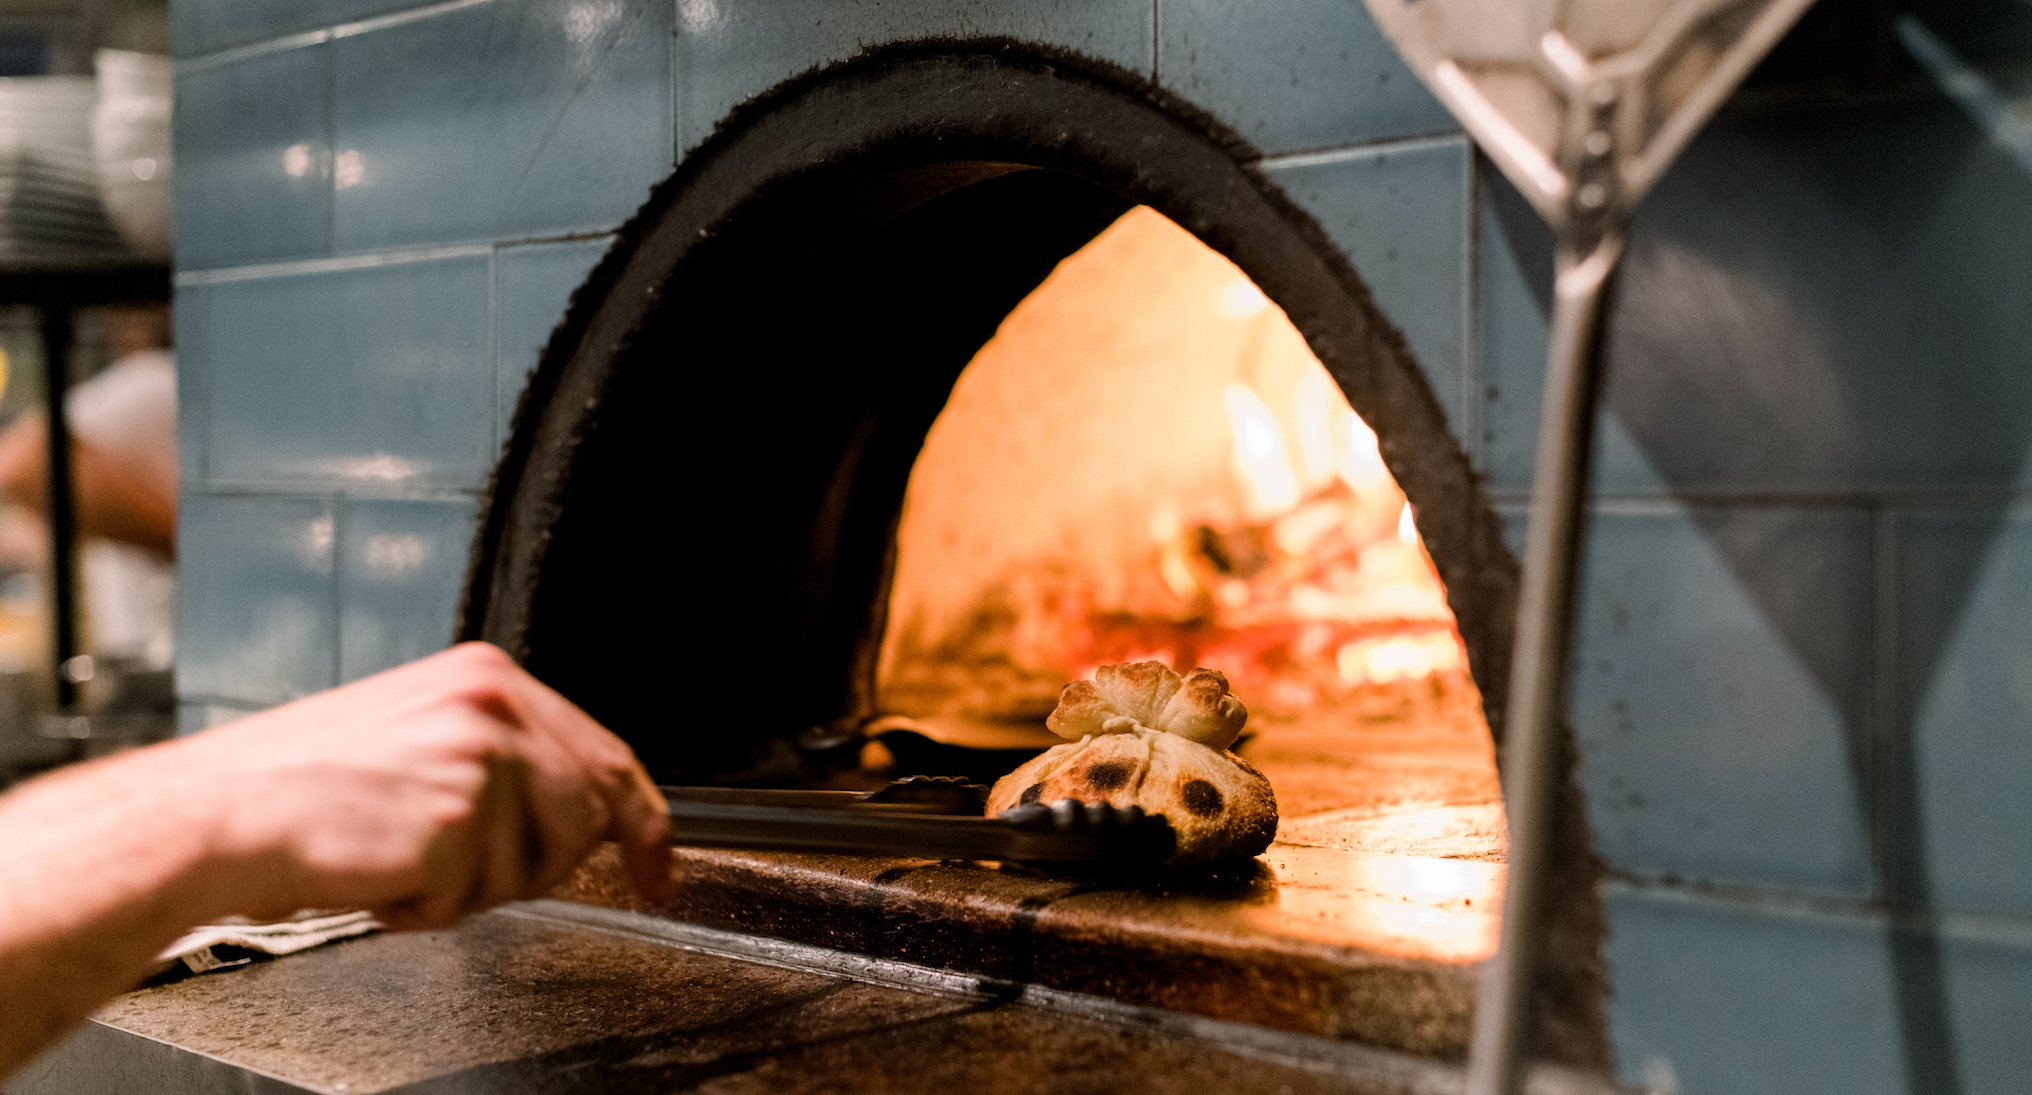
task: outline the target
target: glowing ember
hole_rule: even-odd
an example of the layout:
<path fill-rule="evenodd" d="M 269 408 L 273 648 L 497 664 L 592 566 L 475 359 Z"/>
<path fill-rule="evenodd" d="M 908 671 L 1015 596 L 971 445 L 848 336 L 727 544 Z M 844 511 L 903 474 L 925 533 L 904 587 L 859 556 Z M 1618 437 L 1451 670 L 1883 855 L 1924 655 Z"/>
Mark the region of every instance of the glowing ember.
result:
<path fill-rule="evenodd" d="M 1292 508 L 1299 500 L 1299 485 L 1287 455 L 1283 433 L 1269 407 L 1246 385 L 1236 383 L 1227 386 L 1224 397 L 1233 435 L 1235 466 L 1250 489 L 1254 510 L 1263 513 L 1278 513 Z"/>
<path fill-rule="evenodd" d="M 1335 656 L 1341 678 L 1350 682 L 1382 682 L 1426 676 L 1437 671 L 1455 669 L 1460 665 L 1460 644 L 1452 633 L 1434 633 L 1423 637 L 1357 641 L 1341 647 Z"/>

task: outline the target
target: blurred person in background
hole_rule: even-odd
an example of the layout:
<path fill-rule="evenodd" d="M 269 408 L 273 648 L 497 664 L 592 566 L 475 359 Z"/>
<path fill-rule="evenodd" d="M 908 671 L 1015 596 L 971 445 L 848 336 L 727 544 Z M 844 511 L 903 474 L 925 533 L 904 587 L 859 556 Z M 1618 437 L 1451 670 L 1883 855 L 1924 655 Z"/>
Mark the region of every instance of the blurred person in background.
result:
<path fill-rule="evenodd" d="M 80 538 L 85 610 L 93 652 L 153 669 L 167 668 L 172 652 L 178 466 L 176 428 L 176 371 L 169 345 L 170 312 L 166 304 L 108 308 L 102 312 L 111 364 L 68 392 L 66 407 L 71 435 L 74 508 Z M 47 510 L 47 426 L 43 413 L 26 414 L 0 432 L 0 495 L 43 516 Z M 16 563 L 40 562 L 48 540 L 45 527 L 37 537 L 16 533 L 0 551 L 17 556 Z"/>

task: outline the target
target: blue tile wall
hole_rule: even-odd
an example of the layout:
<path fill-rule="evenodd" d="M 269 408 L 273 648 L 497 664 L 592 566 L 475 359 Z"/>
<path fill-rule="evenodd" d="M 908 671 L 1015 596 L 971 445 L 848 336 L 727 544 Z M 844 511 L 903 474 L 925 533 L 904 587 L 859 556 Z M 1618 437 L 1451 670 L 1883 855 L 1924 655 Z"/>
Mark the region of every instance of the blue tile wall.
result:
<path fill-rule="evenodd" d="M 1442 104 L 1424 87 L 1378 30 L 1361 0 L 1284 0 L 1247 4 L 1213 0 L 1168 0 L 1162 5 L 1158 57 L 1158 82 L 1213 113 L 1265 154 L 1334 148 L 1396 138 L 1454 132 L 1459 128 Z"/>
<path fill-rule="evenodd" d="M 1898 1002 L 1886 945 L 1887 933 L 1873 921 L 1764 913 L 1684 896 L 1613 887 L 1604 899 L 1612 924 L 1606 956 L 1616 989 L 1609 1001 L 1614 1050 L 1624 1084 L 1693 1095 L 1743 1095 L 1783 1092 L 1789 1095 L 1888 1095 L 1906 1090 Z"/>
<path fill-rule="evenodd" d="M 185 494 L 179 517 L 179 595 L 178 690 L 183 697 L 259 705 L 285 701 L 337 684 L 336 611 L 334 579 L 335 512 L 327 499 L 278 496 L 215 496 Z"/>
<path fill-rule="evenodd" d="M 208 287 L 208 318 L 216 335 L 211 356 L 212 416 L 202 443 L 211 477 L 232 482 L 311 482 L 377 490 L 418 486 L 479 487 L 494 458 L 494 377 L 487 324 L 489 256 L 481 252 L 425 260 L 216 283 Z"/>
<path fill-rule="evenodd" d="M 736 105 L 807 69 L 851 58 L 868 47 L 890 41 L 936 38 L 1010 37 L 1058 47 L 1147 74 L 1153 69 L 1156 6 L 1149 0 L 1031 0 L 1022 4 L 989 0 L 892 0 L 864 3 L 839 3 L 834 0 L 771 0 L 765 4 L 737 0 L 680 0 L 678 6 L 678 146 L 692 149 L 710 135 L 713 126 Z"/>
<path fill-rule="evenodd" d="M 1578 648 L 1568 713 L 1580 742 L 1597 851 L 1617 869 L 1644 874 L 1839 892 L 1866 899 L 1871 894 L 1870 849 L 1859 765 L 1867 750 L 1872 564 L 1870 516 L 1853 511 L 1661 505 L 1596 513 L 1590 524 L 1577 618 Z"/>
<path fill-rule="evenodd" d="M 504 440 L 523 388 L 549 338 L 564 316 L 571 296 L 610 247 L 613 238 L 604 237 L 502 248 L 497 260 L 496 408 Z"/>
<path fill-rule="evenodd" d="M 337 544 L 339 594 L 339 678 L 348 681 L 431 654 L 449 645 L 477 515 L 472 498 L 442 500 L 349 500 L 340 505 Z"/>
<path fill-rule="evenodd" d="M 606 230 L 627 219 L 671 168 L 671 4 L 654 0 L 499 0 L 334 40 L 334 247 L 341 252 L 459 240 Z"/>
<path fill-rule="evenodd" d="M 2032 917 L 2032 631 L 2025 622 L 2032 597 L 2032 514 L 1965 511 L 1908 514 L 1898 526 L 1898 625 L 1900 710 L 1912 739 L 1924 863 L 1913 865 L 1924 873 L 1934 903 L 1944 908 Z"/>
<path fill-rule="evenodd" d="M 1378 305 L 1402 332 L 1452 424 L 1462 422 L 1467 398 L 1463 365 L 1469 299 L 1471 148 L 1465 137 L 1443 137 L 1269 160 L 1264 164 L 1271 178 L 1301 207 L 1316 218 L 1370 288 Z"/>
<path fill-rule="evenodd" d="M 309 46 L 253 57 L 227 65 L 186 69 L 177 77 L 175 114 L 177 265 L 184 270 L 326 253 L 331 241 L 329 53 L 325 46 Z"/>

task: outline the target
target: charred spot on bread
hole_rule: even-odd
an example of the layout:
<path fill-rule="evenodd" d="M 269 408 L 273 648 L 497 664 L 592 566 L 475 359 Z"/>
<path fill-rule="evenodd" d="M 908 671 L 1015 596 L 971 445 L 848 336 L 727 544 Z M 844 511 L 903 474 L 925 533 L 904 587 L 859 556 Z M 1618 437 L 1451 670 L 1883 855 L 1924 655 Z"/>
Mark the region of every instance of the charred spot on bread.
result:
<path fill-rule="evenodd" d="M 1183 784 L 1181 796 L 1186 809 L 1195 816 L 1206 818 L 1218 815 L 1224 809 L 1224 800 L 1219 790 L 1207 780 L 1193 779 Z"/>
<path fill-rule="evenodd" d="M 1097 790 L 1104 792 L 1116 790 L 1125 786 L 1129 780 L 1132 770 L 1129 765 L 1119 762 L 1106 762 L 1091 766 L 1085 773 L 1088 783 Z"/>
<path fill-rule="evenodd" d="M 1040 801 L 1044 786 L 1043 782 L 1037 782 L 1026 788 L 1019 797 L 1019 803 L 1027 805 L 1036 803 Z"/>

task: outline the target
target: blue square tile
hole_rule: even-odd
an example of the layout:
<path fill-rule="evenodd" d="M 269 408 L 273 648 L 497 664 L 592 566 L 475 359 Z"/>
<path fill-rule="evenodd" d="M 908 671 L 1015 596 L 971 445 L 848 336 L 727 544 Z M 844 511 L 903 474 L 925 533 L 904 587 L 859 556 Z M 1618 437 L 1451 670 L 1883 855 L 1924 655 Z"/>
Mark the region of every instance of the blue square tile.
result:
<path fill-rule="evenodd" d="M 342 252 L 410 244 L 608 230 L 630 217 L 671 169 L 671 5 L 650 0 L 531 0 L 482 4 L 335 40 L 334 244 Z"/>
<path fill-rule="evenodd" d="M 1608 925 L 1606 954 L 1612 986 L 1608 1002 L 1610 1036 L 1619 1071 L 1625 1084 L 1694 1095 L 1811 1095 L 1905 1095 L 1897 996 L 1883 928 L 1870 921 L 1784 917 L 1625 887 L 1611 887 L 1604 896 Z"/>
<path fill-rule="evenodd" d="M 1152 0 L 1029 0 L 1020 4 L 995 0 L 893 0 L 865 3 L 840 3 L 835 0 L 773 0 L 767 3 L 745 3 L 734 0 L 680 0 L 678 7 L 678 149 L 691 149 L 705 139 L 734 106 L 807 69 L 851 58 L 870 47 L 889 41 L 1004 37 L 1056 47 L 1148 75 L 1153 64 L 1155 7 Z"/>
<path fill-rule="evenodd" d="M 1674 490 L 1837 491 L 2006 485 L 2023 482 L 2023 455 L 2032 442 L 2032 234 L 2032 178 L 1946 102 L 1916 97 L 1786 111 L 1724 113 L 1692 144 L 1637 215 L 1607 332 L 1607 402 Z"/>
<path fill-rule="evenodd" d="M 428 655 L 450 645 L 474 530 L 475 504 L 471 499 L 449 500 L 351 500 L 342 504 L 339 522 L 340 679 L 351 680 Z"/>
<path fill-rule="evenodd" d="M 1528 202 L 1484 160 L 1477 158 L 1476 178 L 1475 344 L 1478 363 L 1479 436 L 1473 440 L 1472 452 L 1492 491 L 1518 493 L 1530 490 L 1550 326 L 1554 249 L 1552 233 Z"/>
<path fill-rule="evenodd" d="M 1470 450 L 1495 495 L 1524 497 L 1530 491 L 1549 337 L 1553 264 L 1553 237 L 1531 205 L 1484 159 L 1476 159 L 1475 352 L 1478 377 L 1473 381 L 1478 435 Z M 1669 494 L 1669 488 L 1610 404 L 1597 416 L 1590 470 L 1591 488 L 1598 493 L 1654 495 Z"/>
<path fill-rule="evenodd" d="M 331 205 L 328 48 L 310 45 L 178 74 L 174 134 L 177 159 L 175 181 L 177 265 L 185 270 L 326 253 L 329 246 Z"/>
<path fill-rule="evenodd" d="M 2019 1095 L 2032 1090 L 2032 1039 L 2026 1038 L 2028 1001 L 2032 1001 L 2032 925 L 2018 925 L 2014 940 L 1947 938 L 1940 947 L 1947 1017 L 1953 1036 L 1956 1073 L 1960 1084 L 1958 1095 Z"/>
<path fill-rule="evenodd" d="M 2032 915 L 2032 716 L 2032 564 L 2032 518 L 2024 514 L 1912 514 L 1898 523 L 1898 705 L 1912 739 L 1912 789 L 1917 792 L 1921 863 L 1909 865 L 1923 873 L 1934 903 L 1947 908 Z"/>
<path fill-rule="evenodd" d="M 1597 511 L 1587 532 L 1576 624 L 1577 646 L 1569 709 L 1582 757 L 1581 775 L 1599 855 L 1623 871 L 1869 896 L 1872 884 L 1867 828 L 1857 787 L 1870 692 L 1872 540 L 1869 516 L 1860 511 L 1646 505 Z"/>
<path fill-rule="evenodd" d="M 1268 154 L 1329 148 L 1397 138 L 1459 131 L 1449 112 L 1422 84 L 1379 31 L 1361 0 L 1277 0 L 1242 5 L 1225 0 L 1160 0 L 1159 81 L 1225 122 L 1253 145 Z"/>
<path fill-rule="evenodd" d="M 296 481 L 386 489 L 392 486 L 445 486 L 472 489 L 482 484 L 494 458 L 494 373 L 488 350 L 488 255 L 479 253 L 437 259 L 226 282 L 209 286 L 212 339 L 212 416 L 208 426 L 208 466 L 214 481 Z"/>
<path fill-rule="evenodd" d="M 209 357 L 206 289 L 200 285 L 177 286 L 174 291 L 174 348 L 177 372 L 179 478 L 188 484 L 202 481 L 206 475 L 204 439 L 209 435 L 205 425 L 209 416 Z"/>
<path fill-rule="evenodd" d="M 592 239 L 508 247 L 498 251 L 496 308 L 497 404 L 502 440 L 507 436 L 520 395 L 554 329 L 563 321 L 570 298 L 612 244 L 612 236 Z"/>
<path fill-rule="evenodd" d="M 338 635 L 333 577 L 334 514 L 327 500 L 266 496 L 209 496 L 201 494 L 183 498 L 180 512 L 178 686 L 182 698 L 207 702 L 234 701 L 251 705 L 283 702 L 336 684 Z"/>
<path fill-rule="evenodd" d="M 1369 287 L 1379 308 L 1404 335 L 1451 424 L 1462 424 L 1465 403 L 1463 357 L 1468 295 L 1471 147 L 1464 137 L 1447 137 L 1339 153 L 1299 156 L 1264 163 L 1272 179 L 1301 207 L 1315 217 Z"/>

